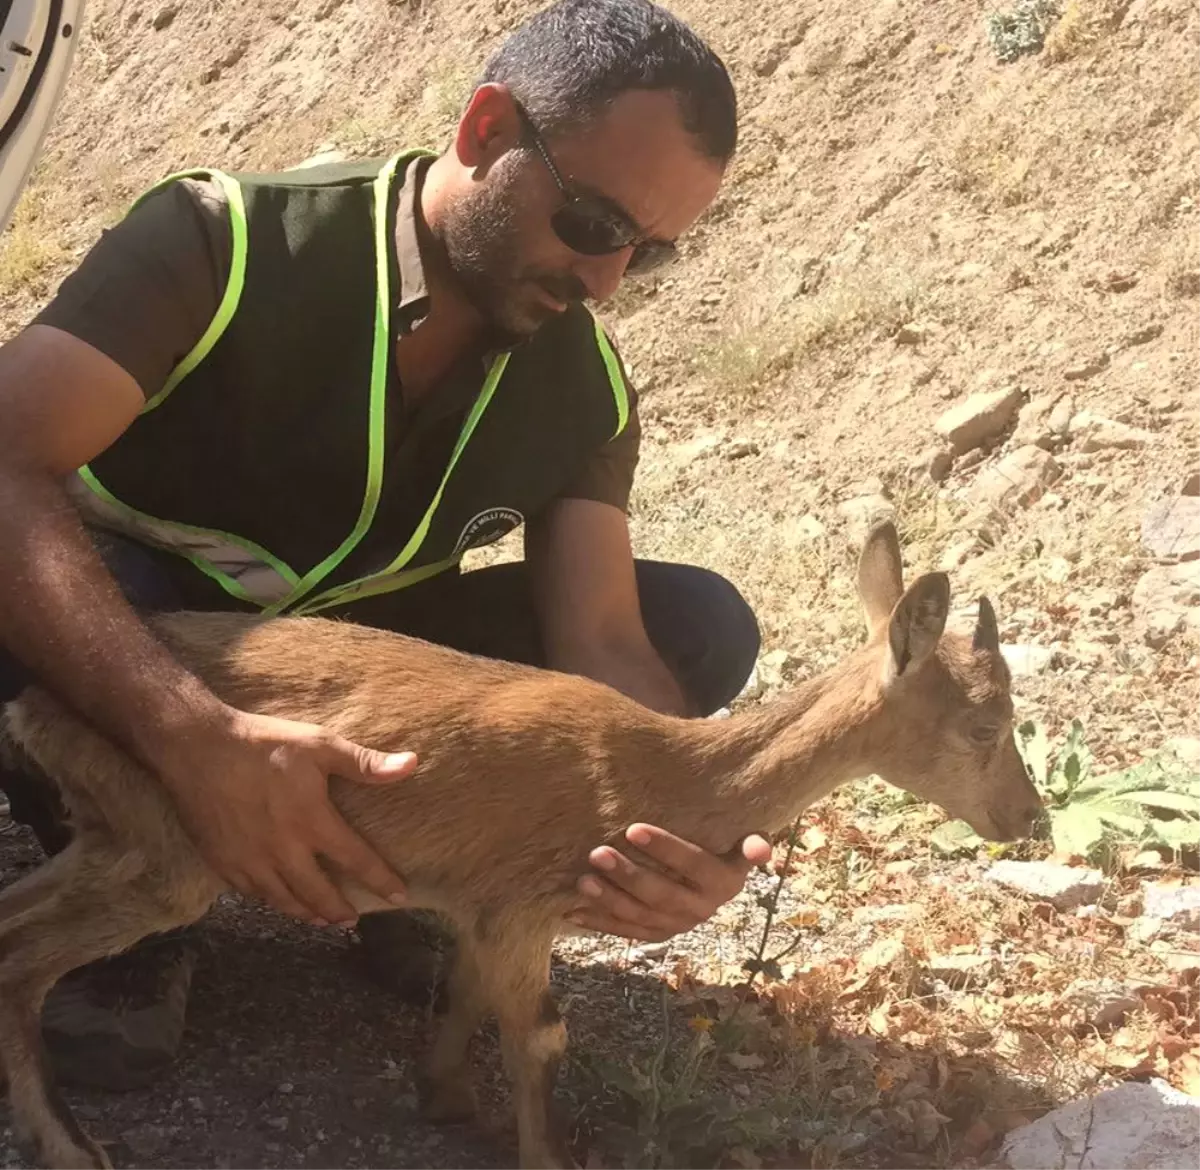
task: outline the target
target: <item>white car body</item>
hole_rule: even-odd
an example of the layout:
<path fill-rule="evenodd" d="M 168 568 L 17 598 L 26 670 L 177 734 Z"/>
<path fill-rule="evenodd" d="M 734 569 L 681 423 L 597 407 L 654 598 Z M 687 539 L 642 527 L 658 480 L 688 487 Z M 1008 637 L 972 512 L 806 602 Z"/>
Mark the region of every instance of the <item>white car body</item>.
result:
<path fill-rule="evenodd" d="M 0 0 L 0 232 L 7 226 L 39 154 L 72 66 L 83 16 L 84 0 Z"/>

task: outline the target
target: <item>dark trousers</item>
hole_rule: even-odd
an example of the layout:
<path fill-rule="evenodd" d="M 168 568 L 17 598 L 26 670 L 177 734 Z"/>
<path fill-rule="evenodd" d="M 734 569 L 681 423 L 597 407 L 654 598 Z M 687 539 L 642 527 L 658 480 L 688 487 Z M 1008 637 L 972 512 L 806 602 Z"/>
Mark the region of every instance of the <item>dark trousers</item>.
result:
<path fill-rule="evenodd" d="M 753 668 L 759 649 L 759 632 L 754 614 L 734 586 L 714 572 L 691 566 L 637 560 L 635 567 L 642 615 L 649 638 L 698 714 L 706 715 L 729 703 L 740 691 Z M 511 563 L 459 574 L 448 572 L 411 587 L 333 611 L 340 617 L 366 625 L 399 632 L 478 655 L 542 666 L 544 657 L 525 564 Z M 96 534 L 96 541 L 107 566 L 134 607 L 148 611 L 186 608 L 158 560 L 135 542 L 107 534 Z M 42 778 L 0 765 L 0 787 L 8 796 L 13 819 L 32 828 L 47 852 L 57 852 L 70 841 L 56 794 Z M 0 646 L 0 704 L 11 700 L 33 679 L 23 665 Z"/>

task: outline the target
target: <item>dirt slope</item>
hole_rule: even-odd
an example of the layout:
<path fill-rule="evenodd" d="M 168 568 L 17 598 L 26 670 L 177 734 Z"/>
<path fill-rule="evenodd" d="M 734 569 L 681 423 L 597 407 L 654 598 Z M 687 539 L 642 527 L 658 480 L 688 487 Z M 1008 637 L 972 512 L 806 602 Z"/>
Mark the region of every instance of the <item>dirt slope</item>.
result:
<path fill-rule="evenodd" d="M 760 612 L 767 650 L 785 651 L 784 676 L 815 673 L 860 637 L 849 572 L 863 515 L 894 508 L 913 568 L 949 565 L 962 604 L 986 589 L 997 607 L 1004 637 L 1034 664 L 1018 681 L 1021 711 L 1057 730 L 1079 716 L 1102 764 L 1124 765 L 1195 729 L 1200 663 L 1190 628 L 1149 632 L 1137 602 L 1145 575 L 1169 571 L 1141 541 L 1142 518 L 1200 466 L 1200 255 L 1196 59 L 1200 14 L 1189 0 L 1070 0 L 1043 53 L 1000 65 L 988 41 L 983 0 L 848 0 L 840 5 L 784 0 L 758 8 L 740 0 L 681 0 L 673 6 L 706 34 L 730 63 L 742 102 L 743 144 L 722 197 L 685 245 L 686 262 L 652 284 L 628 286 L 604 311 L 642 393 L 646 440 L 633 517 L 638 553 L 708 564 L 735 579 Z M 262 169 L 293 164 L 327 146 L 362 155 L 443 142 L 473 70 L 502 35 L 538 5 L 520 0 L 181 0 L 92 0 L 75 77 L 39 173 L 0 249 L 0 331 L 17 331 L 71 263 L 142 187 L 176 168 L 201 164 Z M 377 1035 L 355 1035 L 324 1076 L 352 1080 L 351 1103 L 315 1090 L 304 1100 L 316 1119 L 299 1137 L 250 1121 L 228 1134 L 230 1100 L 266 1118 L 270 1093 L 292 1063 L 316 1059 L 304 1042 L 240 1009 L 239 989 L 269 978 L 299 1014 L 310 977 L 340 1013 L 356 999 L 310 953 L 326 945 L 277 926 L 296 958 L 290 971 L 252 944 L 256 926 L 234 915 L 220 944 L 237 979 L 198 1004 L 198 1019 L 269 1053 L 258 1072 L 248 1063 L 204 1100 L 204 1124 L 189 1113 L 187 1073 L 151 1098 L 95 1107 L 113 1130 L 150 1127 L 137 1155 L 164 1164 L 474 1164 L 490 1155 L 471 1137 L 418 1135 L 389 1147 L 354 1146 L 353 1116 L 392 1046 Z M 977 393 L 1019 390 L 1011 420 L 980 448 L 959 455 L 940 484 L 927 473 L 939 416 Z M 1032 504 L 986 502 L 987 476 L 1032 440 L 1052 449 L 1058 479 Z M 737 951 L 755 932 L 743 906 L 734 926 L 699 936 L 694 951 Z M 201 1086 L 222 1075 L 220 1040 L 196 1034 Z M 861 827 L 828 836 L 848 866 L 864 849 Z M 962 1159 L 968 1114 L 944 1145 L 914 1156 Z M 1045 424 L 1057 403 L 1075 430 L 1052 435 Z M 886 1143 L 857 1154 L 866 1164 L 901 1155 Z M 585 1001 L 601 968 L 576 968 Z M 625 988 L 626 1003 L 654 1007 L 653 993 Z M 1064 1076 L 1062 1093 L 1085 1086 Z"/>

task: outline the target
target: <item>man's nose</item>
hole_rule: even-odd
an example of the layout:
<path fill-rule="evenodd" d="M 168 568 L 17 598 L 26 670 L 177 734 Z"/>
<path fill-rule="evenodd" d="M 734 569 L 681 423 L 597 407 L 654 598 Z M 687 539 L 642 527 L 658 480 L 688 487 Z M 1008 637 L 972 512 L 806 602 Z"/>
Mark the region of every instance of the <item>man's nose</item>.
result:
<path fill-rule="evenodd" d="M 597 256 L 583 257 L 574 267 L 575 274 L 587 288 L 588 298 L 597 302 L 602 302 L 611 297 L 618 287 L 624 275 L 633 251 L 633 247 L 626 247 L 616 252 Z"/>

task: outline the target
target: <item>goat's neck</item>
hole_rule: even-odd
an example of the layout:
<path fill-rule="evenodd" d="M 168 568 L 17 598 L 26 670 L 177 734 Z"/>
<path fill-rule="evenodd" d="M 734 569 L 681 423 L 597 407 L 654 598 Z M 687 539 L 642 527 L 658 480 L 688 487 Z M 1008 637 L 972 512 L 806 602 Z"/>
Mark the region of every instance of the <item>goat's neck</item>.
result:
<path fill-rule="evenodd" d="M 803 809 L 845 781 L 870 773 L 872 729 L 880 710 L 880 692 L 872 677 L 876 657 L 862 652 L 833 670 L 804 684 L 764 708 L 718 723 L 707 723 L 699 741 L 698 779 L 718 796 L 721 810 L 746 830 L 774 832 L 791 822 Z"/>

